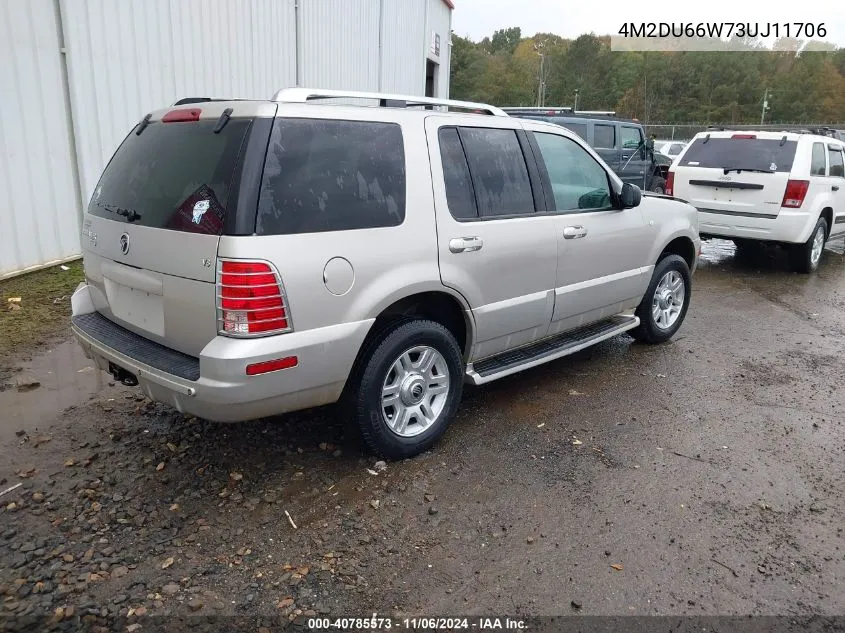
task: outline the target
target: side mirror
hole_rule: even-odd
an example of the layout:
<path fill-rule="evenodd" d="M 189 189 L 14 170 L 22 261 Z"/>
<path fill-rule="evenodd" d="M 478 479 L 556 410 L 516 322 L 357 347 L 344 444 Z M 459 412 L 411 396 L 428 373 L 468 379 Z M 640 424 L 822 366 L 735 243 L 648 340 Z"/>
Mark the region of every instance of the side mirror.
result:
<path fill-rule="evenodd" d="M 624 209 L 632 208 L 637 206 L 641 203 L 642 195 L 640 189 L 636 186 L 629 183 L 624 183 L 620 195 L 621 208 Z"/>

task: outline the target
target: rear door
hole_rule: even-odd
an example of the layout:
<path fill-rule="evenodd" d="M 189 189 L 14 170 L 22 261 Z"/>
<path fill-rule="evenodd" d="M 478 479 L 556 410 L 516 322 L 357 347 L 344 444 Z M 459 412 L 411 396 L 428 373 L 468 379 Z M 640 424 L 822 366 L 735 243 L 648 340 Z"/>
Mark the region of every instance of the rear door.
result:
<path fill-rule="evenodd" d="M 492 116 L 480 123 L 477 117 L 467 118 L 466 124 L 445 123 L 439 117 L 429 117 L 426 122 L 435 200 L 441 281 L 464 295 L 472 310 L 477 329 L 471 361 L 529 343 L 545 336 L 552 316 L 558 252 L 555 216 L 537 214 L 544 206 L 541 187 L 527 138 L 522 130 L 513 129 L 511 122 Z"/>
<path fill-rule="evenodd" d="M 778 215 L 797 150 L 797 141 L 775 136 L 762 137 L 752 134 L 733 134 L 729 135 L 709 135 L 695 139 L 676 163 L 673 194 L 685 200 L 703 212 L 724 216 L 727 223 L 732 218 L 772 218 Z"/>
<path fill-rule="evenodd" d="M 152 116 L 148 122 L 139 124 L 125 139 L 109 163 L 95 189 L 84 220 L 82 237 L 85 271 L 97 310 L 109 319 L 141 335 L 194 356 L 217 334 L 215 299 L 215 267 L 219 238 L 236 213 L 242 160 L 259 114 L 272 116 L 276 106 L 271 104 L 239 106 L 240 112 L 232 109 L 221 127 L 224 104 L 199 104 Z"/>
<path fill-rule="evenodd" d="M 638 186 L 641 190 L 646 190 L 646 167 L 648 163 L 645 150 L 642 128 L 632 125 L 620 124 L 619 129 L 621 151 L 620 158 L 621 162 L 619 174 L 623 181 Z"/>

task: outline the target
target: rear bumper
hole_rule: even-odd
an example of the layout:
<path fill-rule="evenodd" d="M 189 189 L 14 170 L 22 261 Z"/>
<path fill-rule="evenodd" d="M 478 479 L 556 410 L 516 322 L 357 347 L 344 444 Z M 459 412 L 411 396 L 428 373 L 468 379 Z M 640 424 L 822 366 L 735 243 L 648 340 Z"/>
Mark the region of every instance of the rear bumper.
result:
<path fill-rule="evenodd" d="M 146 395 L 156 401 L 168 404 L 181 412 L 214 421 L 230 422 L 254 419 L 332 403 L 339 398 L 358 352 L 372 324 L 371 320 L 254 339 L 235 339 L 216 336 L 193 361 L 198 365 L 198 372 L 192 373 L 192 357 L 162 347 L 109 321 L 95 312 L 83 312 L 85 302 L 78 298 L 74 303 L 73 333 L 86 354 L 102 370 L 109 371 L 109 362 L 133 374 Z M 291 356 L 297 356 L 297 365 L 291 368 L 254 376 L 246 376 L 246 365 Z M 76 293 L 88 291 L 84 285 Z M 195 381 L 184 377 L 197 375 Z"/>
<path fill-rule="evenodd" d="M 816 223 L 818 214 L 802 209 L 793 210 L 782 208 L 776 216 L 754 215 L 738 215 L 713 209 L 699 208 L 699 230 L 700 234 L 729 238 L 740 238 L 791 243 L 801 243 L 806 242 Z"/>

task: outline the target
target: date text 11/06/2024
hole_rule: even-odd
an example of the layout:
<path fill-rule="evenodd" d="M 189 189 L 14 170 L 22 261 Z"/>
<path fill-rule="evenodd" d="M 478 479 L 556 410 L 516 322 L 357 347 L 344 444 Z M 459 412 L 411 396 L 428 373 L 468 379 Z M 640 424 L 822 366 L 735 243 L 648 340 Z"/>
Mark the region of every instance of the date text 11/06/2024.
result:
<path fill-rule="evenodd" d="M 733 37 L 768 38 L 823 38 L 827 36 L 827 28 L 825 23 L 795 22 L 752 23 L 744 22 L 704 23 L 682 23 L 652 22 L 648 23 L 624 23 L 617 33 L 624 38 L 666 38 L 670 37 L 681 38 L 729 38 Z"/>
<path fill-rule="evenodd" d="M 453 618 L 431 617 L 401 618 L 380 617 L 375 614 L 370 618 L 309 618 L 306 623 L 309 630 L 384 630 L 397 629 L 419 631 L 489 630 L 525 630 L 529 627 L 524 620 L 505 617 L 476 617 L 472 618 L 458 617 Z"/>

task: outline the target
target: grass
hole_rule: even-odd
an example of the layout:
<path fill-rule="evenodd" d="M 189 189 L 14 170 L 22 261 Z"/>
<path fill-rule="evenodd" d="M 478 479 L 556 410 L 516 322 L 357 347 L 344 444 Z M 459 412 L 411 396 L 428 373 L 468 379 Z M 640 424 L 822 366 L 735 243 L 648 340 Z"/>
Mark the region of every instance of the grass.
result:
<path fill-rule="evenodd" d="M 59 266 L 0 281 L 0 380 L 12 373 L 19 362 L 26 360 L 41 347 L 69 334 L 69 319 L 71 312 L 70 297 L 79 283 L 84 280 L 82 262 L 79 260 L 66 264 L 69 270 L 63 270 Z M 11 309 L 9 299 L 20 297 L 19 310 Z"/>

